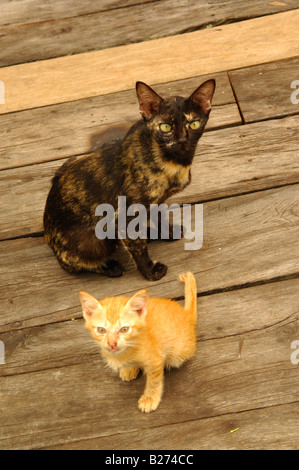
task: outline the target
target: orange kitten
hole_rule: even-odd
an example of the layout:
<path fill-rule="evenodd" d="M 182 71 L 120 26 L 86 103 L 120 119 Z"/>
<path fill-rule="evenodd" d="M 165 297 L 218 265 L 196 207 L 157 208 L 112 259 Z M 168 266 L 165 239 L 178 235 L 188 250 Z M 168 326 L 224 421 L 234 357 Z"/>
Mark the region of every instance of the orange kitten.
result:
<path fill-rule="evenodd" d="M 185 283 L 185 304 L 184 308 L 174 301 L 167 299 L 149 298 L 146 289 L 138 291 L 132 298 L 118 297 L 105 298 L 100 302 L 87 293 L 82 291 L 79 293 L 87 328 L 94 339 L 100 343 L 102 353 L 111 368 L 119 373 L 122 380 L 127 381 L 135 379 L 142 368 L 146 376 L 146 386 L 143 394 L 139 400 L 139 407 L 141 411 L 150 412 L 156 409 L 160 402 L 162 394 L 164 367 L 177 367 L 194 355 L 196 347 L 196 330 L 197 300 L 196 283 L 193 274 L 189 272 L 179 276 L 179 280 Z"/>

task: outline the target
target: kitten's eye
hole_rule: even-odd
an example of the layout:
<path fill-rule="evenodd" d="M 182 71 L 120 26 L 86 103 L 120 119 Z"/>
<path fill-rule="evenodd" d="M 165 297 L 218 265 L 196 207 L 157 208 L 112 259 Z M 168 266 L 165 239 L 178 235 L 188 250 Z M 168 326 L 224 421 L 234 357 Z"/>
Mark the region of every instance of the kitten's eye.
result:
<path fill-rule="evenodd" d="M 122 327 L 119 331 L 121 333 L 127 333 L 129 330 L 129 326 L 124 326 L 126 327 Z"/>
<path fill-rule="evenodd" d="M 105 328 L 101 327 L 97 327 L 96 329 L 96 333 L 100 335 L 105 334 L 106 332 Z"/>
<path fill-rule="evenodd" d="M 194 121 L 189 124 L 191 125 L 189 125 L 192 130 L 196 130 L 199 129 L 200 125 L 200 121 Z"/>
<path fill-rule="evenodd" d="M 166 123 L 162 123 L 161 125 L 160 123 L 160 129 L 161 131 L 166 133 L 171 131 L 172 127 L 171 125 Z"/>

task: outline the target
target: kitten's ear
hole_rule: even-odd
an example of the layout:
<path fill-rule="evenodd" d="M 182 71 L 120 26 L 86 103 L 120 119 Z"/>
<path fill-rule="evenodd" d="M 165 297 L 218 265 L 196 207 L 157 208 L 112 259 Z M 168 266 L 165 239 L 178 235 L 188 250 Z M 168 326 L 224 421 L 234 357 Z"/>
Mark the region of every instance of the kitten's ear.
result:
<path fill-rule="evenodd" d="M 132 312 L 136 313 L 137 314 L 141 317 L 145 317 L 147 313 L 148 297 L 148 291 L 145 289 L 139 291 L 127 302 L 126 307 L 127 308 Z"/>
<path fill-rule="evenodd" d="M 212 99 L 215 91 L 216 83 L 214 79 L 212 79 L 205 82 L 196 89 L 192 94 L 189 99 L 197 106 L 200 106 L 204 113 L 208 115 L 210 111 L 212 106 L 211 105 Z"/>
<path fill-rule="evenodd" d="M 79 291 L 79 295 L 85 320 L 89 320 L 96 312 L 103 308 L 100 303 L 99 301 L 89 294 L 83 291 Z"/>
<path fill-rule="evenodd" d="M 161 104 L 163 100 L 156 92 L 143 82 L 136 82 L 136 92 L 139 102 L 140 110 L 143 117 L 147 120 L 151 118 L 158 113 Z"/>

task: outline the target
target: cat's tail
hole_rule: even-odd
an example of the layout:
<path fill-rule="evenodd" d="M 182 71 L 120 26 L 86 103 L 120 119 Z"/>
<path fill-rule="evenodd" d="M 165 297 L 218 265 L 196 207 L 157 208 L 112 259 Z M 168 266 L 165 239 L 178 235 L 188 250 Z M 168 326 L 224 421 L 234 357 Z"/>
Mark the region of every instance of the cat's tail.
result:
<path fill-rule="evenodd" d="M 179 275 L 178 278 L 180 281 L 185 283 L 185 304 L 184 309 L 189 312 L 194 316 L 194 320 L 196 321 L 197 315 L 197 292 L 196 281 L 194 276 L 191 272 L 187 272 Z"/>

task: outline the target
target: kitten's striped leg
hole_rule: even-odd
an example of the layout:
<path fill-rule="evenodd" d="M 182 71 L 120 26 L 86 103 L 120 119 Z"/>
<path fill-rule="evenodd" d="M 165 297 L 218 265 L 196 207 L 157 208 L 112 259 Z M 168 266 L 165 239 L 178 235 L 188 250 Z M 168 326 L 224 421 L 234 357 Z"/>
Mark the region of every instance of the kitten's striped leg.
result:
<path fill-rule="evenodd" d="M 144 412 L 148 413 L 157 409 L 161 400 L 163 389 L 163 379 L 164 373 L 163 364 L 159 364 L 157 367 L 149 369 L 146 373 L 146 385 L 144 393 L 140 398 L 138 404 L 140 410 Z"/>

